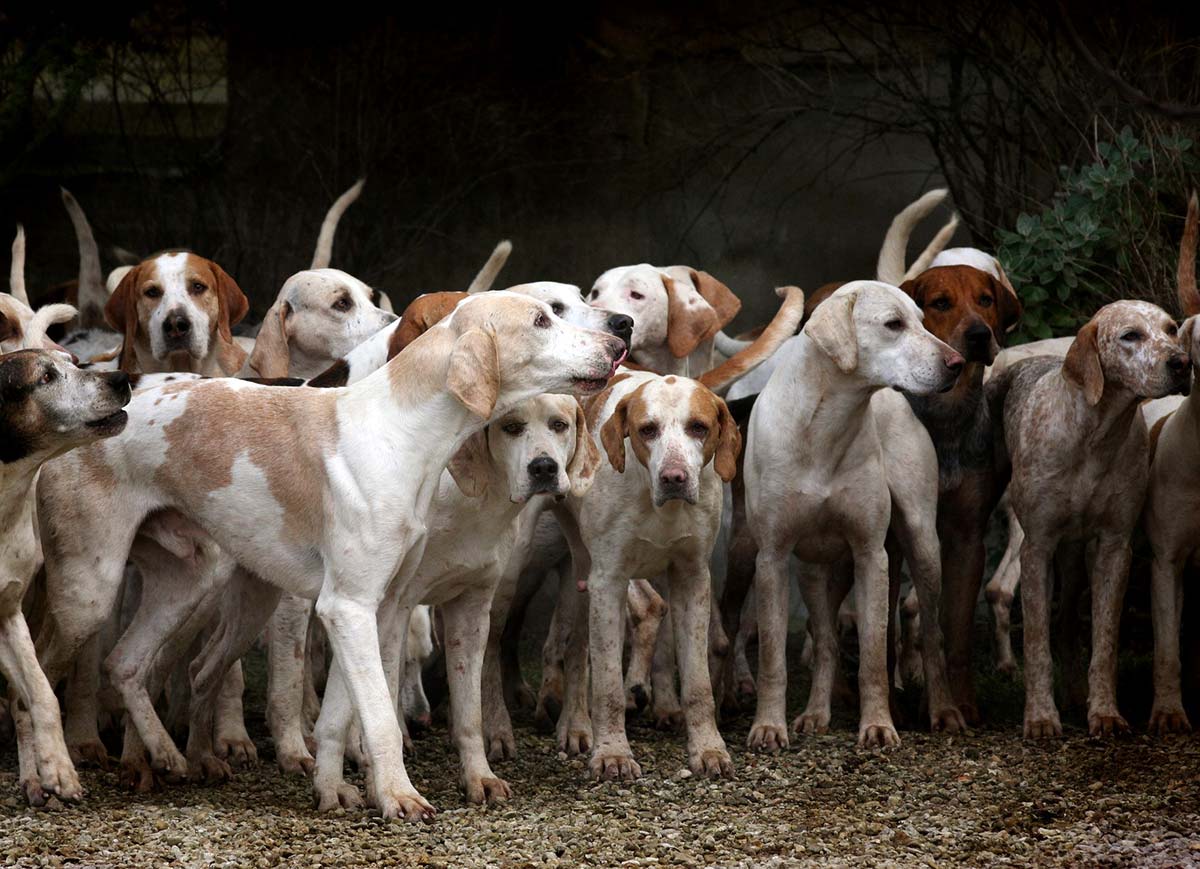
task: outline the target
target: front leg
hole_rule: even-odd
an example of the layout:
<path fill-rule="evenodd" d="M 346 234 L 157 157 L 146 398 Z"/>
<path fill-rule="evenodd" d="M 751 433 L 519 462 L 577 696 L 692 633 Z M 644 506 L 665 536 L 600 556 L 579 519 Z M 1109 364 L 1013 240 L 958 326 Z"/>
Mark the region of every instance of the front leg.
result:
<path fill-rule="evenodd" d="M 1024 719 L 1024 736 L 1029 739 L 1062 736 L 1061 722 L 1053 697 L 1052 663 L 1049 633 L 1049 605 L 1048 578 L 1054 550 L 1054 541 L 1042 541 L 1027 535 L 1021 550 L 1021 578 L 1020 583 L 1024 624 L 1024 665 L 1026 696 Z"/>
<path fill-rule="evenodd" d="M 676 656 L 679 666 L 685 719 L 687 728 L 689 765 L 693 772 L 713 778 L 733 775 L 733 765 L 715 721 L 715 707 L 707 657 L 711 602 L 711 583 L 707 558 L 700 556 L 671 565 L 669 570 Z"/>
<path fill-rule="evenodd" d="M 1155 644 L 1154 665 L 1154 699 L 1149 725 L 1150 732 L 1160 735 L 1190 731 L 1191 727 L 1182 702 L 1180 644 L 1180 624 L 1183 602 L 1183 576 L 1184 563 L 1181 557 L 1155 553 L 1152 571 L 1152 613 Z"/>
<path fill-rule="evenodd" d="M 481 684 L 484 653 L 488 638 L 489 612 L 496 579 L 491 577 L 486 588 L 469 590 L 443 606 L 447 674 L 450 694 L 452 738 L 458 751 L 461 765 L 461 782 L 470 803 L 503 802 L 512 796 L 508 783 L 493 774 L 487 759 L 483 739 L 481 699 Z"/>
<path fill-rule="evenodd" d="M 1128 535 L 1120 533 L 1101 537 L 1091 577 L 1092 605 L 1092 652 L 1088 677 L 1089 688 L 1088 707 L 1089 733 L 1094 736 L 1128 732 L 1129 726 L 1118 710 L 1116 695 L 1118 641 L 1121 612 L 1128 580 L 1131 552 Z"/>
<path fill-rule="evenodd" d="M 621 662 L 624 633 L 624 615 L 628 578 L 604 571 L 611 568 L 609 564 L 599 565 L 594 560 L 588 583 L 590 600 L 588 616 L 591 671 L 591 701 L 595 745 L 590 763 L 591 774 L 597 779 L 631 781 L 641 776 L 641 769 L 634 759 L 625 733 L 625 708 L 621 669 Z"/>
<path fill-rule="evenodd" d="M 858 741 L 859 747 L 890 747 L 898 745 L 900 741 L 891 717 L 889 699 L 888 656 L 889 583 L 887 554 L 881 545 L 863 547 L 854 553 L 854 596 L 858 619 L 860 655 L 859 672 L 860 718 Z"/>

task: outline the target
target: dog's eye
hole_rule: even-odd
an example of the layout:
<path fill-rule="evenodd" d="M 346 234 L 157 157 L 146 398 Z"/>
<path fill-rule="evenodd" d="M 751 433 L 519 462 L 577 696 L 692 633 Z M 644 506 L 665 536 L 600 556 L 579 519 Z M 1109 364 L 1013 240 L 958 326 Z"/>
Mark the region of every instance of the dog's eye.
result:
<path fill-rule="evenodd" d="M 342 296 L 333 303 L 332 307 L 336 310 L 343 312 L 350 310 L 353 306 L 353 302 L 347 297 Z"/>
<path fill-rule="evenodd" d="M 636 291 L 631 291 L 630 297 L 635 300 L 640 300 L 644 299 L 644 295 Z"/>
<path fill-rule="evenodd" d="M 149 298 L 162 298 L 163 292 L 161 288 L 151 285 L 144 290 L 144 295 Z"/>
<path fill-rule="evenodd" d="M 1141 341 L 1143 337 L 1139 331 L 1131 329 L 1123 333 L 1119 338 L 1123 341 L 1133 343 Z"/>
<path fill-rule="evenodd" d="M 952 305 L 949 299 L 945 297 L 940 297 L 930 303 L 930 307 L 938 311 L 949 311 Z"/>
<path fill-rule="evenodd" d="M 1166 331 L 1168 335 L 1173 337 L 1178 334 L 1178 329 L 1176 323 L 1171 323 L 1166 327 Z"/>
<path fill-rule="evenodd" d="M 904 324 L 902 320 L 897 318 L 888 321 L 884 324 L 887 329 L 894 332 L 901 332 L 904 328 Z"/>
<path fill-rule="evenodd" d="M 985 308 L 990 307 L 993 303 L 993 298 L 989 295 L 984 295 L 980 297 L 979 302 L 980 306 Z"/>
<path fill-rule="evenodd" d="M 644 440 L 651 440 L 658 436 L 659 430 L 657 424 L 652 423 L 648 423 L 641 426 L 638 430 L 640 437 Z"/>
<path fill-rule="evenodd" d="M 593 300 L 597 298 L 600 292 L 596 289 L 593 289 L 588 297 Z"/>
<path fill-rule="evenodd" d="M 569 426 L 566 421 L 559 419 L 555 419 L 550 422 L 549 427 L 551 431 L 560 434 L 568 430 Z"/>
<path fill-rule="evenodd" d="M 551 323 L 549 317 L 543 312 L 539 312 L 534 322 L 535 327 L 543 329 L 550 327 Z"/>
<path fill-rule="evenodd" d="M 207 290 L 206 285 L 199 281 L 193 281 L 189 287 L 189 292 L 194 295 L 198 295 L 201 294 Z"/>
<path fill-rule="evenodd" d="M 39 380 L 39 383 L 43 385 L 49 384 L 53 382 L 57 379 L 57 372 L 53 369 L 47 369 Z"/>
<path fill-rule="evenodd" d="M 693 421 L 688 424 L 687 431 L 690 436 L 694 438 L 701 439 L 707 438 L 709 431 L 709 427 L 701 421 Z"/>
<path fill-rule="evenodd" d="M 551 304 L 551 309 L 553 313 L 557 316 L 561 316 L 565 310 L 565 306 L 560 302 L 555 302 Z"/>
<path fill-rule="evenodd" d="M 515 437 L 521 435 L 525 430 L 525 423 L 517 421 L 510 421 L 502 426 L 502 431 L 506 434 Z"/>

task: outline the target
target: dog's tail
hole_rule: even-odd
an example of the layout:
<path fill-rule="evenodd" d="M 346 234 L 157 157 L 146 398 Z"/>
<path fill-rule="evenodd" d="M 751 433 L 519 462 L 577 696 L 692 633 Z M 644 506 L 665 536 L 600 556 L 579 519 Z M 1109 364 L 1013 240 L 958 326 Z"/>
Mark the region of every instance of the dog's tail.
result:
<path fill-rule="evenodd" d="M 349 206 L 355 202 L 359 197 L 365 184 L 365 177 L 359 179 L 355 184 L 338 197 L 330 207 L 322 224 L 310 269 L 328 268 L 331 261 L 334 236 L 340 219 Z"/>
<path fill-rule="evenodd" d="M 928 192 L 907 206 L 892 220 L 882 245 L 877 263 L 876 276 L 878 280 L 895 285 L 902 283 L 906 272 L 905 259 L 908 241 L 915 227 L 945 199 L 948 194 L 947 188 L 940 188 Z"/>
<path fill-rule="evenodd" d="M 753 341 L 739 339 L 728 335 L 722 331 L 718 331 L 714 338 L 714 348 L 725 357 L 731 357 L 753 345 Z"/>
<path fill-rule="evenodd" d="M 12 255 L 10 273 L 9 293 L 23 303 L 28 306 L 29 302 L 26 288 L 24 271 L 26 248 L 26 239 L 23 225 L 18 224 L 16 234 L 12 246 Z"/>
<path fill-rule="evenodd" d="M 947 245 L 957 229 L 959 222 L 959 217 L 956 212 L 939 231 L 904 274 L 903 282 L 916 277 L 929 268 L 930 264 Z"/>
<path fill-rule="evenodd" d="M 23 341 L 25 347 L 33 349 L 41 349 L 48 330 L 53 324 L 64 324 L 73 320 L 77 314 L 76 308 L 68 304 L 55 303 L 40 307 L 33 315 Z"/>
<path fill-rule="evenodd" d="M 777 313 L 759 336 L 748 347 L 732 356 L 723 363 L 700 376 L 697 380 L 718 395 L 722 395 L 739 379 L 753 370 L 770 356 L 787 340 L 795 335 L 803 318 L 805 305 L 805 294 L 800 288 L 793 286 L 776 288 L 776 294 L 784 300 Z"/>
<path fill-rule="evenodd" d="M 1196 273 L 1196 254 L 1197 244 L 1200 239 L 1200 207 L 1198 207 L 1197 194 L 1193 191 L 1189 200 L 1184 230 L 1181 238 L 1177 271 L 1177 283 L 1179 300 L 1185 317 L 1189 317 L 1200 313 L 1200 292 L 1197 288 Z"/>
<path fill-rule="evenodd" d="M 101 266 L 99 250 L 87 217 L 74 196 L 64 188 L 60 188 L 63 202 L 74 226 L 79 252 L 79 266 L 77 300 L 80 313 L 80 327 L 91 328 L 104 325 L 104 308 L 108 300 Z"/>
<path fill-rule="evenodd" d="M 498 275 L 504 266 L 512 250 L 512 242 L 506 239 L 499 242 L 488 259 L 467 288 L 467 294 L 474 294 L 491 289 Z"/>

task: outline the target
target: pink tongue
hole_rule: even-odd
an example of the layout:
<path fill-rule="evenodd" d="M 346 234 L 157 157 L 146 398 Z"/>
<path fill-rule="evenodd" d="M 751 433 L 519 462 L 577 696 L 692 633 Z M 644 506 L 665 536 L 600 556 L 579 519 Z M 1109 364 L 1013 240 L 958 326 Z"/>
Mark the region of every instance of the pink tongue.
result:
<path fill-rule="evenodd" d="M 586 580 L 577 580 L 577 588 L 578 592 L 582 593 L 587 592 L 588 588 L 588 584 Z"/>
<path fill-rule="evenodd" d="M 627 351 L 623 351 L 620 357 L 613 362 L 608 376 L 611 378 L 616 372 L 627 356 Z"/>

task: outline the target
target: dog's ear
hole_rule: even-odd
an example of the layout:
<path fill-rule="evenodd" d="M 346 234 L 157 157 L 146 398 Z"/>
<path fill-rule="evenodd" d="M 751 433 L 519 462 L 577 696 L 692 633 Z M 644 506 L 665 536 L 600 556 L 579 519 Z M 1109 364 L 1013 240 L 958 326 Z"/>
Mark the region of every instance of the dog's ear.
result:
<path fill-rule="evenodd" d="M 818 348 L 832 359 L 843 373 L 853 372 L 857 366 L 857 338 L 853 315 L 856 296 L 853 292 L 833 294 L 815 309 L 803 330 Z"/>
<path fill-rule="evenodd" d="M 21 331 L 19 321 L 9 317 L 4 313 L 0 311 L 0 342 L 7 341 L 12 339 L 21 337 Z"/>
<path fill-rule="evenodd" d="M 707 272 L 689 269 L 692 280 L 702 298 L 714 309 L 718 322 L 718 329 L 723 328 L 731 322 L 741 309 L 741 303 L 737 296 L 723 283 Z"/>
<path fill-rule="evenodd" d="M 998 278 L 995 279 L 996 286 L 994 290 L 1000 318 L 1002 331 L 1005 335 L 1015 330 L 1023 313 L 1023 307 L 1015 290 L 1003 269 L 997 261 Z"/>
<path fill-rule="evenodd" d="M 119 369 L 127 373 L 137 372 L 135 343 L 138 326 L 137 304 L 139 287 L 142 277 L 142 267 L 139 265 L 126 270 L 105 305 L 104 314 L 105 320 L 112 328 L 123 336 L 123 341 L 120 354 Z"/>
<path fill-rule="evenodd" d="M 714 336 L 722 325 L 715 310 L 698 292 L 683 286 L 668 275 L 661 274 L 668 301 L 667 342 L 670 351 L 675 358 L 683 358 L 692 353 L 701 342 Z"/>
<path fill-rule="evenodd" d="M 218 343 L 217 352 L 218 363 L 224 373 L 231 376 L 237 373 L 245 363 L 247 355 L 233 340 L 231 328 L 244 318 L 249 308 L 248 300 L 234 279 L 213 261 L 211 267 L 215 277 L 216 284 L 214 291 L 217 295 L 218 304 L 217 339 Z"/>
<path fill-rule="evenodd" d="M 1188 353 L 1192 366 L 1200 365 L 1200 355 L 1195 350 L 1195 342 L 1198 337 L 1197 331 L 1200 327 L 1200 315 L 1194 315 L 1185 320 L 1179 330 L 1179 342 L 1182 350 Z"/>
<path fill-rule="evenodd" d="M 732 482 L 737 470 L 737 459 L 742 447 L 741 433 L 724 400 L 716 396 L 719 427 L 717 448 L 714 457 L 714 468 L 723 482 Z"/>
<path fill-rule="evenodd" d="M 575 407 L 574 423 L 575 427 L 575 438 L 574 451 L 567 470 L 571 493 L 574 497 L 581 497 L 590 489 L 600 462 L 600 454 L 589 432 L 584 408 L 577 401 Z"/>
<path fill-rule="evenodd" d="M 485 493 L 490 477 L 491 465 L 486 432 L 486 428 L 472 434 L 450 459 L 447 468 L 460 490 L 469 497 L 480 497 Z"/>
<path fill-rule="evenodd" d="M 628 434 L 627 420 L 628 406 L 632 393 L 620 399 L 613 413 L 601 428 L 601 441 L 612 467 L 620 473 L 624 473 L 626 456 L 625 441 Z"/>
<path fill-rule="evenodd" d="M 911 298 L 919 307 L 923 308 L 925 296 L 925 287 L 919 276 L 911 278 L 900 284 L 899 288 Z"/>
<path fill-rule="evenodd" d="M 470 329 L 457 339 L 450 356 L 447 378 L 448 389 L 464 406 L 481 419 L 487 420 L 491 417 L 499 396 L 500 383 L 498 353 L 493 337 L 480 329 Z"/>
<path fill-rule="evenodd" d="M 292 307 L 288 301 L 278 301 L 268 310 L 255 341 L 254 347 L 248 361 L 249 365 L 260 377 L 267 378 L 287 377 L 289 368 L 290 358 L 288 345 L 287 318 L 292 314 Z"/>
<path fill-rule="evenodd" d="M 1097 339 L 1098 327 L 1096 321 L 1093 320 L 1084 325 L 1071 345 L 1063 363 L 1062 370 L 1063 376 L 1071 383 L 1081 389 L 1088 404 L 1093 406 L 1097 404 L 1102 397 L 1104 386 L 1104 376 L 1100 360 Z"/>

